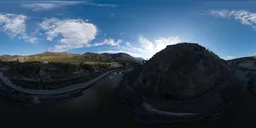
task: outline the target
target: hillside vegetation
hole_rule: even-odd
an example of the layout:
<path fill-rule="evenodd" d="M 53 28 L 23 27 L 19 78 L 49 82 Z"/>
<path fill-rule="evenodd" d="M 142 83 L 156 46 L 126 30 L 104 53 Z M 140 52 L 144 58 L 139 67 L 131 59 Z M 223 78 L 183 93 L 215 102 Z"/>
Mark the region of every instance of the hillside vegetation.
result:
<path fill-rule="evenodd" d="M 129 64 L 138 64 L 138 63 L 135 58 L 125 53 L 119 53 L 115 54 L 105 53 L 101 54 L 95 53 L 75 54 L 72 54 L 64 52 L 43 52 L 45 53 L 32 55 L 26 56 L 16 56 L 4 55 L 0 56 L 0 61 L 10 61 L 29 62 L 43 62 L 47 63 L 52 62 L 61 63 L 80 64 L 109 64 L 114 67 L 117 66 Z"/>
<path fill-rule="evenodd" d="M 72 54 L 64 52 L 56 53 L 58 52 L 44 52 L 46 53 L 32 55 L 28 56 L 14 56 L 6 55 L 0 56 L 0 66 L 6 67 L 6 66 L 11 68 L 4 74 L 9 75 L 7 76 L 31 78 L 35 79 L 39 78 L 39 73 L 42 68 L 50 77 L 55 79 L 60 78 L 66 78 L 72 76 L 76 73 L 82 72 L 86 74 L 89 73 L 97 72 L 112 68 L 127 67 L 136 66 L 140 65 L 135 58 L 127 54 L 123 53 L 112 54 L 106 53 L 101 54 L 95 53 L 76 54 Z"/>

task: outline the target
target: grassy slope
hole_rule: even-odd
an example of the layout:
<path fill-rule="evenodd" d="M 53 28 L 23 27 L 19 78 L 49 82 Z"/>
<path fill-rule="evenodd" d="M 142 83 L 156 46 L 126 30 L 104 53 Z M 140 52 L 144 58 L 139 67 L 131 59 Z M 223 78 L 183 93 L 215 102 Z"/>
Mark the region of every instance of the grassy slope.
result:
<path fill-rule="evenodd" d="M 82 64 L 80 63 L 89 64 L 116 64 L 123 61 L 121 60 L 123 59 L 117 60 L 115 60 L 104 55 L 92 53 L 83 55 L 76 54 L 62 53 L 58 53 L 46 52 L 42 54 L 37 54 L 29 56 L 0 56 L 0 59 L 2 59 L 2 61 L 17 61 L 17 59 L 21 62 L 51 62 L 77 64 Z M 124 62 L 127 60 L 123 60 Z"/>

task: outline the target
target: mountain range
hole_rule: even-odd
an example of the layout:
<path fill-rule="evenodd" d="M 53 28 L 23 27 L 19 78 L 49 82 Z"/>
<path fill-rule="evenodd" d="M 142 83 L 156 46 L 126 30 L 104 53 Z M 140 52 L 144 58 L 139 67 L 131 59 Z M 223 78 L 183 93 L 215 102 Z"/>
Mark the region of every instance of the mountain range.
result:
<path fill-rule="evenodd" d="M 89 52 L 82 54 L 73 54 L 65 52 L 43 52 L 45 53 L 31 55 L 25 56 L 13 55 L 15 56 L 8 55 L 4 55 L 0 56 L 0 60 L 3 61 L 10 61 L 29 62 L 37 61 L 42 62 L 54 62 L 69 63 L 73 64 L 88 63 L 104 63 L 117 62 L 121 64 L 128 63 L 140 63 L 145 59 L 141 58 L 136 58 L 128 54 L 124 53 L 100 53 L 102 54 L 97 53 L 93 53 Z"/>

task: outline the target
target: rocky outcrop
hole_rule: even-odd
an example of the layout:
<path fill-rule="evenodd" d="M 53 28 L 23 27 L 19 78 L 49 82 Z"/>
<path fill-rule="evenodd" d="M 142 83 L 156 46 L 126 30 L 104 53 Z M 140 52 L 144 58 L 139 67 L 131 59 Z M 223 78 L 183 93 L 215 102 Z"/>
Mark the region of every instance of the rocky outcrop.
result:
<path fill-rule="evenodd" d="M 239 58 L 231 60 L 228 60 L 227 63 L 231 66 L 239 67 L 251 70 L 254 70 L 255 72 L 256 68 L 256 58 L 254 57 L 242 57 L 244 58 Z"/>
<path fill-rule="evenodd" d="M 196 44 L 183 43 L 181 44 L 167 46 L 166 48 L 155 55 L 143 66 L 142 70 L 138 79 L 134 84 L 135 87 L 140 87 L 145 90 L 145 94 L 149 97 L 153 96 L 154 98 L 165 99 L 184 99 L 198 96 L 212 89 L 227 79 L 231 75 L 231 71 L 227 65 L 218 57 L 207 50 L 203 47 Z"/>
<path fill-rule="evenodd" d="M 181 44 L 167 46 L 165 49 L 156 54 L 139 69 L 136 71 L 131 72 L 127 79 L 129 80 L 129 90 L 124 93 L 129 102 L 136 102 L 135 117 L 137 120 L 149 122 L 169 122 L 192 121 L 196 121 L 204 119 L 215 119 L 225 115 L 232 98 L 230 94 L 230 87 L 236 84 L 236 79 L 232 71 L 226 63 L 216 55 L 198 44 L 188 43 L 179 43 Z M 130 96 L 126 93 L 130 92 Z M 139 106 L 137 102 L 141 103 Z M 135 97 L 141 97 L 139 98 L 133 98 Z"/>

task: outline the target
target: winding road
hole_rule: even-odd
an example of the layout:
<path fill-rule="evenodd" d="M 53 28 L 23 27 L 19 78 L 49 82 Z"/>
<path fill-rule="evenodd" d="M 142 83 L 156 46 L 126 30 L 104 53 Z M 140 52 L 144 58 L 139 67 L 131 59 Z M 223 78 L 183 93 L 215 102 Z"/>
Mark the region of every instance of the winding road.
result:
<path fill-rule="evenodd" d="M 29 89 L 18 86 L 12 83 L 8 78 L 3 75 L 3 73 L 0 73 L 0 79 L 3 83 L 11 88 L 12 88 L 20 92 L 27 93 L 27 94 L 42 95 L 51 95 L 65 93 L 77 90 L 85 89 L 86 88 L 90 85 L 95 83 L 99 80 L 105 76 L 106 76 L 115 71 L 118 71 L 116 70 L 111 70 L 93 79 L 86 82 L 77 84 L 70 86 L 65 87 L 57 89 L 49 90 L 41 90 Z"/>
<path fill-rule="evenodd" d="M 86 125 L 94 121 L 103 122 L 123 122 L 126 124 L 132 123 L 132 106 L 128 106 L 120 102 L 119 103 L 118 92 L 119 84 L 122 79 L 122 73 L 115 73 L 116 71 L 112 71 L 112 73 L 102 74 L 106 77 L 101 76 L 91 87 L 82 91 L 82 95 L 78 97 L 73 97 L 69 99 L 62 102 L 51 104 L 41 104 L 34 106 L 20 106 L 15 104 L 11 104 L 6 101 L 5 98 L 0 97 L 0 119 L 6 120 L 17 121 L 23 121 L 27 123 L 32 123 L 30 122 L 38 121 L 43 124 L 48 122 L 46 121 L 51 121 L 58 122 L 60 125 L 66 122 L 82 122 Z"/>

